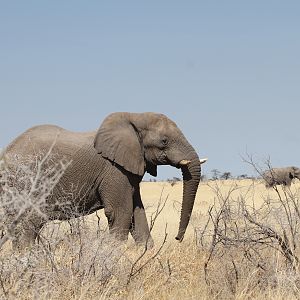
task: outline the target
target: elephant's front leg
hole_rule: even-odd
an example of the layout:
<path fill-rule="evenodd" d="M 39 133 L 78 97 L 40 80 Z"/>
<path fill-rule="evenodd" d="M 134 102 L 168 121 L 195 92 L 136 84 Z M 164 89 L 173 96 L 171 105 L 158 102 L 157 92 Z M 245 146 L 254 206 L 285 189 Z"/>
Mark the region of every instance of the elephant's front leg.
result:
<path fill-rule="evenodd" d="M 141 198 L 139 185 L 135 188 L 133 196 L 133 211 L 131 227 L 130 226 L 130 231 L 135 241 L 138 245 L 146 245 L 148 249 L 149 248 L 152 248 L 154 244 L 149 228 L 146 216 L 145 211 Z"/>
<path fill-rule="evenodd" d="M 120 176 L 120 174 L 113 174 L 113 176 L 109 176 L 102 184 L 102 185 L 99 189 L 99 193 L 102 200 L 104 204 L 104 211 L 108 221 L 109 229 L 110 233 L 114 235 L 117 239 L 122 241 L 127 240 L 131 224 L 131 220 L 133 211 L 133 188 L 126 176 Z"/>

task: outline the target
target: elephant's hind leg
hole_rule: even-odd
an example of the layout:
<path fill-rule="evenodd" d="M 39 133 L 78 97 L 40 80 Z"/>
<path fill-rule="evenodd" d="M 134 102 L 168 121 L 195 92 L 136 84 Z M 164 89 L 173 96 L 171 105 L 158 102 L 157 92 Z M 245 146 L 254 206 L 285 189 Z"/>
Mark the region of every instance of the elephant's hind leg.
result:
<path fill-rule="evenodd" d="M 39 233 L 44 223 L 44 222 L 41 221 L 37 222 L 37 221 L 33 223 L 30 219 L 29 221 L 23 221 L 13 230 L 12 245 L 14 250 L 21 252 L 34 246 L 36 240 L 39 236 Z"/>

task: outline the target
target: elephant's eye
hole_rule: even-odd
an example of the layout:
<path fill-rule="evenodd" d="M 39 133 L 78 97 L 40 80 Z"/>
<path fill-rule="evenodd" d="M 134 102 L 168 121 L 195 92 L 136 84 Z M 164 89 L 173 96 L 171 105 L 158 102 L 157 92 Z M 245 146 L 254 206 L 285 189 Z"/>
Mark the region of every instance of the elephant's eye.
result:
<path fill-rule="evenodd" d="M 168 140 L 165 136 L 161 141 L 162 145 L 165 146 L 168 144 Z"/>

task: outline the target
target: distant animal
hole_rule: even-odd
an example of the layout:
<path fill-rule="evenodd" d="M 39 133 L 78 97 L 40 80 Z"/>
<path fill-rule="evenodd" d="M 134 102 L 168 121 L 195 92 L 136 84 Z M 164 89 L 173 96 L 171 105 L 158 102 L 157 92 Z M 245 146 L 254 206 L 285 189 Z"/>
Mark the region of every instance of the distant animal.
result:
<path fill-rule="evenodd" d="M 291 185 L 292 181 L 295 177 L 296 178 L 300 180 L 300 168 L 295 167 L 293 166 L 289 166 L 291 167 L 277 168 L 273 168 L 264 172 L 262 177 L 265 181 L 265 187 L 270 188 L 276 185 L 292 186 Z"/>
<path fill-rule="evenodd" d="M 157 173 L 157 165 L 169 165 L 182 169 L 183 183 L 183 198 L 179 229 L 176 239 L 182 241 L 191 216 L 201 174 L 201 164 L 207 159 L 199 159 L 198 155 L 175 123 L 163 114 L 153 113 L 138 113 L 118 112 L 110 115 L 104 120 L 98 131 L 87 132 L 83 133 L 69 131 L 54 125 L 41 125 L 29 129 L 14 140 L 6 149 L 4 153 L 7 168 L 13 170 L 19 165 L 26 164 L 30 161 L 34 163 L 39 152 L 48 152 L 55 141 L 52 151 L 56 162 L 60 159 L 66 159 L 71 162 L 47 199 L 46 204 L 42 209 L 44 218 L 33 214 L 24 219 L 21 229 L 16 233 L 13 243 L 17 249 L 30 246 L 34 241 L 39 231 L 47 221 L 57 219 L 66 220 L 78 215 L 85 215 L 103 208 L 109 224 L 110 231 L 120 240 L 127 240 L 129 231 L 137 243 L 153 242 L 151 237 L 141 196 L 139 185 L 146 171 L 155 177 Z"/>

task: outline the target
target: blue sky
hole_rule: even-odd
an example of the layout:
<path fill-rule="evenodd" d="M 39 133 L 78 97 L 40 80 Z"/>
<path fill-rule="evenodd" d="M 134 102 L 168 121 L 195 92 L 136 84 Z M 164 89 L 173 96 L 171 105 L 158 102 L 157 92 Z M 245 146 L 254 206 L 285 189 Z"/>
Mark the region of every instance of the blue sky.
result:
<path fill-rule="evenodd" d="M 0 132 L 0 147 L 4 147 L 15 137 L 29 127 L 37 124 L 52 123 L 77 132 L 96 129 L 107 114 L 116 111 L 127 111 L 138 112 L 151 111 L 164 113 L 175 121 L 201 156 L 210 158 L 203 168 L 204 174 L 211 175 L 211 170 L 229 171 L 235 175 L 251 173 L 251 169 L 240 159 L 248 152 L 261 161 L 270 156 L 274 166 L 300 165 L 300 54 L 300 1 L 118 1 L 0 1 L 0 99 L 1 103 Z M 159 167 L 158 179 L 181 175 L 179 170 L 169 167 Z"/>

